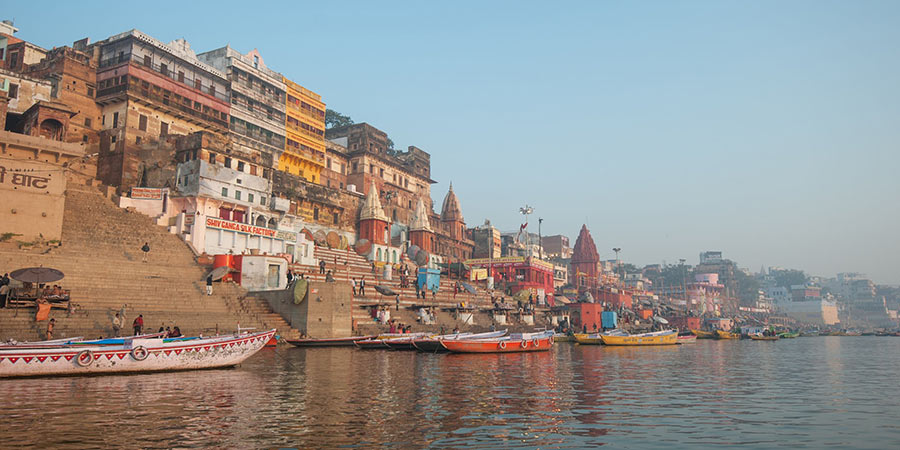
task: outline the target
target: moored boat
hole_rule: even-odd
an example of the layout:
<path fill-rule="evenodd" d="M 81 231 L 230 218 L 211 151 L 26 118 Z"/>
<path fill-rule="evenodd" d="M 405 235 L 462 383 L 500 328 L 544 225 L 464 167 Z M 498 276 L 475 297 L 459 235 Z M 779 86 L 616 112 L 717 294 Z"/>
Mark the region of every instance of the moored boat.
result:
<path fill-rule="evenodd" d="M 503 353 L 549 351 L 552 348 L 554 331 L 545 331 L 547 332 L 527 333 L 518 333 L 500 338 L 480 339 L 440 340 L 441 343 L 448 351 L 456 353 Z"/>
<path fill-rule="evenodd" d="M 734 333 L 728 332 L 721 330 L 716 330 L 716 334 L 718 339 L 740 339 L 741 335 L 738 333 Z"/>
<path fill-rule="evenodd" d="M 358 341 L 376 338 L 376 335 L 369 335 L 367 336 L 357 336 L 342 338 L 330 338 L 316 339 L 312 338 L 290 339 L 286 339 L 286 342 L 297 347 L 319 347 L 342 346 L 354 346 L 354 341 Z"/>
<path fill-rule="evenodd" d="M 784 339 L 787 339 L 796 338 L 800 336 L 800 332 L 784 332 L 777 334 L 777 337 Z"/>
<path fill-rule="evenodd" d="M 419 351 L 435 353 L 447 352 L 448 351 L 441 343 L 442 340 L 484 339 L 493 338 L 499 338 L 504 336 L 508 331 L 504 329 L 499 331 L 479 333 L 461 333 L 428 337 L 416 339 L 413 342 L 414 347 Z"/>
<path fill-rule="evenodd" d="M 574 335 L 576 342 L 581 345 L 603 345 L 602 336 L 606 335 L 615 336 L 625 336 L 629 334 L 618 329 L 597 333 L 579 333 Z"/>
<path fill-rule="evenodd" d="M 700 339 L 712 339 L 716 338 L 716 334 L 715 332 L 707 331 L 696 329 L 691 329 L 690 331 L 696 336 Z"/>
<path fill-rule="evenodd" d="M 779 336 L 767 336 L 759 334 L 751 334 L 749 335 L 750 339 L 760 341 L 775 341 L 779 340 Z"/>
<path fill-rule="evenodd" d="M 127 339 L 123 345 L 103 345 L 87 346 L 61 345 L 42 348 L 0 348 L 0 377 L 75 375 L 171 371 L 215 368 L 235 366 L 260 350 L 277 331 L 273 329 L 268 331 L 188 340 L 140 339 Z"/>
<path fill-rule="evenodd" d="M 645 346 L 668 345 L 677 345 L 677 333 L 674 329 L 656 332 L 627 335 L 601 335 L 601 339 L 604 345 L 613 346 Z"/>
<path fill-rule="evenodd" d="M 696 343 L 696 342 L 698 338 L 696 335 L 691 334 L 689 335 L 678 335 L 677 338 L 677 343 L 680 344 L 691 344 Z"/>

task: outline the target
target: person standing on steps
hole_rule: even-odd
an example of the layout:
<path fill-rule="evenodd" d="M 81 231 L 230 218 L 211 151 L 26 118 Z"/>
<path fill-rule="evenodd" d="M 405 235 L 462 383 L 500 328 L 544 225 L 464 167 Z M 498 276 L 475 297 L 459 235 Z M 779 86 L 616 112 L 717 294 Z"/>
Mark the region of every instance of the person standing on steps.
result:
<path fill-rule="evenodd" d="M 211 296 L 212 294 L 212 284 L 213 282 L 211 274 L 209 274 L 206 279 L 206 288 L 207 296 Z"/>
<path fill-rule="evenodd" d="M 357 285 L 356 280 L 355 278 L 351 278 L 351 283 L 353 297 L 357 295 Z"/>
<path fill-rule="evenodd" d="M 396 297 L 396 311 L 399 311 L 400 301 L 400 297 L 399 293 Z"/>
<path fill-rule="evenodd" d="M 359 293 L 360 297 L 365 297 L 365 287 L 366 283 L 365 281 L 365 277 L 362 277 L 360 281 L 359 288 Z"/>
<path fill-rule="evenodd" d="M 321 259 L 319 263 L 320 274 L 324 275 L 326 272 L 326 264 L 324 260 L 325 259 Z"/>
<path fill-rule="evenodd" d="M 120 335 L 121 329 L 123 325 L 123 318 L 117 312 L 112 320 L 113 336 L 118 338 Z"/>
<path fill-rule="evenodd" d="M 142 253 L 143 251 L 142 258 L 142 262 L 147 262 L 148 260 L 148 255 L 150 251 L 150 247 L 148 242 L 145 242 L 143 246 L 141 248 Z"/>
<path fill-rule="evenodd" d="M 133 322 L 133 327 L 134 335 L 136 336 L 141 334 L 144 324 L 143 319 L 141 313 Z"/>
<path fill-rule="evenodd" d="M 53 333 L 55 325 L 55 319 L 53 318 L 52 317 L 48 323 L 46 333 L 46 339 L 48 340 L 52 340 L 53 338 Z"/>

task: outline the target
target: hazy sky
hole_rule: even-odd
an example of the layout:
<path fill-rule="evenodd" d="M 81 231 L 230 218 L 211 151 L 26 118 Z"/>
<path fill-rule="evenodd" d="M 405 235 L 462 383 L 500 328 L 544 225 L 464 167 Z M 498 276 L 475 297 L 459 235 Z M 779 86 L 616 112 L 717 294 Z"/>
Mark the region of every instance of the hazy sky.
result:
<path fill-rule="evenodd" d="M 517 209 L 528 202 L 544 220 L 543 234 L 567 234 L 573 242 L 583 222 L 588 224 L 603 258 L 614 258 L 611 247 L 622 247 L 621 259 L 640 265 L 684 258 L 696 264 L 700 250 L 715 250 L 755 271 L 762 265 L 798 268 L 827 277 L 841 271 L 862 271 L 881 283 L 900 283 L 900 1 L 814 1 L 430 2 L 164 2 L 17 2 L 4 5 L 3 15 L 15 19 L 19 37 L 50 49 L 88 36 L 94 41 L 135 27 L 165 42 L 184 36 L 198 53 L 228 44 L 243 52 L 259 48 L 269 66 L 322 95 L 329 107 L 386 131 L 400 149 L 413 144 L 431 153 L 435 202 L 439 205 L 451 180 L 470 227 L 489 219 L 502 230 L 514 230 L 522 220 Z"/>

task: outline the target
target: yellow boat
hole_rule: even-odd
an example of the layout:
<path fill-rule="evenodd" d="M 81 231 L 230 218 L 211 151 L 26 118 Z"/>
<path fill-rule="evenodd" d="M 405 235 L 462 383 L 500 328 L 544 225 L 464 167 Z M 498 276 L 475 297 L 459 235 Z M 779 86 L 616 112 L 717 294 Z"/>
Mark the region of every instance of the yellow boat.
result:
<path fill-rule="evenodd" d="M 599 334 L 594 334 L 578 333 L 573 336 L 576 342 L 582 345 L 601 345 L 602 341 Z"/>
<path fill-rule="evenodd" d="M 712 339 L 716 338 L 716 334 L 715 332 L 699 330 L 700 329 L 690 329 L 691 333 L 695 335 L 700 339 Z"/>
<path fill-rule="evenodd" d="M 636 335 L 601 335 L 600 337 L 604 345 L 613 346 L 647 346 L 670 345 L 677 345 L 677 332 L 673 330 L 659 332 L 638 334 Z"/>
<path fill-rule="evenodd" d="M 737 333 L 732 333 L 720 330 L 716 330 L 717 335 L 718 339 L 740 339 L 741 335 Z"/>

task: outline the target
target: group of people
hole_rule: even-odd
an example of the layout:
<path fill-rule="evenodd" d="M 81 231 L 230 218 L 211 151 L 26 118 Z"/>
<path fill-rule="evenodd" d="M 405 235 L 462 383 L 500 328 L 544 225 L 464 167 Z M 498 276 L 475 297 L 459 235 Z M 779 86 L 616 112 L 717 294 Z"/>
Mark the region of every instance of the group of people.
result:
<path fill-rule="evenodd" d="M 434 307 L 427 308 L 419 308 L 417 312 L 417 320 L 421 323 L 426 325 L 434 323 L 436 318 L 435 314 Z"/>
<path fill-rule="evenodd" d="M 380 305 L 382 306 L 372 307 L 371 311 L 371 315 L 378 323 L 385 324 L 391 321 L 390 316 L 390 309 L 384 305 Z"/>
<path fill-rule="evenodd" d="M 365 277 L 363 277 L 358 280 L 355 278 L 351 278 L 351 285 L 353 292 L 353 296 L 365 297 L 365 290 L 366 284 Z"/>
<path fill-rule="evenodd" d="M 116 312 L 112 320 L 113 337 L 120 337 L 122 330 L 125 326 L 126 320 L 122 313 Z M 166 327 L 161 326 L 156 333 L 164 333 L 165 338 L 179 337 L 183 336 L 178 326 Z M 140 335 L 144 333 L 144 324 L 143 315 L 139 314 L 132 322 L 133 335 L 136 336 Z"/>
<path fill-rule="evenodd" d="M 411 332 L 411 325 L 405 325 L 402 323 L 396 323 L 392 319 L 389 323 L 390 325 L 389 329 L 389 333 L 394 334 L 407 334 Z"/>

